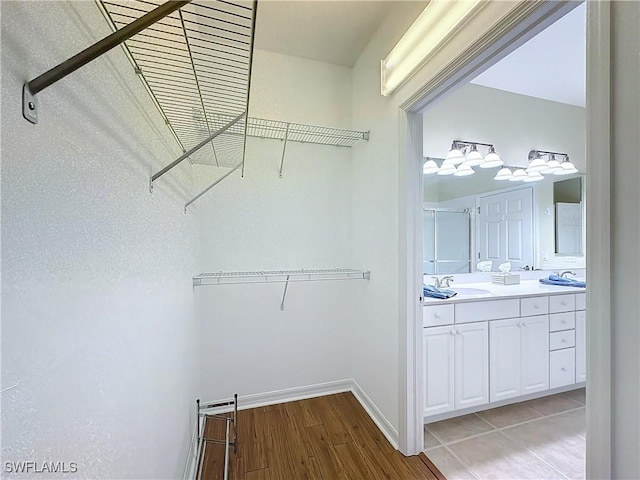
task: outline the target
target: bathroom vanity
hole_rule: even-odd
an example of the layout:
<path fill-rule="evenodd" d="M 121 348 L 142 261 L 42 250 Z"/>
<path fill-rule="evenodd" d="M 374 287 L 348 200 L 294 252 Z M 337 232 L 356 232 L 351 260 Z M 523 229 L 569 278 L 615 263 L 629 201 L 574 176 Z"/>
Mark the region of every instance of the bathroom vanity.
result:
<path fill-rule="evenodd" d="M 518 285 L 503 286 L 490 283 L 477 283 L 454 286 L 460 292 L 455 297 L 445 300 L 425 298 L 423 305 L 424 347 L 423 351 L 424 387 L 424 415 L 426 423 L 575 388 L 583 387 L 586 377 L 585 332 L 585 289 L 580 288 L 543 285 L 536 280 L 527 280 Z"/>

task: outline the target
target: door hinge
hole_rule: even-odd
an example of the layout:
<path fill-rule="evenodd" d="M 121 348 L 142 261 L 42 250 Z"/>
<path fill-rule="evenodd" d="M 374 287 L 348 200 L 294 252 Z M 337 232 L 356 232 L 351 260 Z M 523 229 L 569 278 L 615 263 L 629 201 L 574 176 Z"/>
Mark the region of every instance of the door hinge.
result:
<path fill-rule="evenodd" d="M 479 205 L 477 208 L 477 213 L 480 214 L 481 208 Z"/>

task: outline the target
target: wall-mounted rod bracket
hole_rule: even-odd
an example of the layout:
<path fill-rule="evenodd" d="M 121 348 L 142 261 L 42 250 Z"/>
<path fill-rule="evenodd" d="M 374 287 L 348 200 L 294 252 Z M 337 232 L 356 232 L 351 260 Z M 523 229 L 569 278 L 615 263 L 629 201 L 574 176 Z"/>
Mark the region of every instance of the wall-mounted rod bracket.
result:
<path fill-rule="evenodd" d="M 187 207 L 190 205 L 210 190 L 229 176 L 234 172 L 240 168 L 244 164 L 241 162 L 228 172 L 214 182 L 194 197 L 185 203 L 184 209 L 184 213 L 187 214 Z"/>
<path fill-rule="evenodd" d="M 282 153 L 281 162 L 279 172 L 279 178 L 282 178 L 283 174 L 282 175 L 285 155 L 288 138 L 290 125 L 291 124 L 287 123 L 285 133 L 283 148 Z"/>
<path fill-rule="evenodd" d="M 288 274 L 287 276 L 284 288 L 283 295 L 280 307 L 281 312 L 282 311 L 284 311 L 285 300 L 290 277 Z"/>
<path fill-rule="evenodd" d="M 161 5 L 124 27 L 111 34 L 72 57 L 23 85 L 23 115 L 25 119 L 34 124 L 38 124 L 38 103 L 35 97 L 38 93 L 83 66 L 99 57 L 108 51 L 121 44 L 141 31 L 157 22 L 190 2 L 192 0 L 171 0 Z"/>
<path fill-rule="evenodd" d="M 153 191 L 153 182 L 187 158 L 234 125 L 246 115 L 246 111 L 239 115 L 195 146 L 168 165 L 158 172 L 151 176 L 150 181 L 150 191 Z"/>

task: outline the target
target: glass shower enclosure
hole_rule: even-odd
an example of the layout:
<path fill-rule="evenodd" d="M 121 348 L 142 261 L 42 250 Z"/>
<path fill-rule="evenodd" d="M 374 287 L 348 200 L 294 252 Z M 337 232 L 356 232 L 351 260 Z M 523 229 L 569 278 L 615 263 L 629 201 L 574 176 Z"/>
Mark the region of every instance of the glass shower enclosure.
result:
<path fill-rule="evenodd" d="M 423 273 L 433 275 L 444 274 L 467 273 L 471 272 L 471 217 L 469 209 L 424 208 L 423 213 Z"/>

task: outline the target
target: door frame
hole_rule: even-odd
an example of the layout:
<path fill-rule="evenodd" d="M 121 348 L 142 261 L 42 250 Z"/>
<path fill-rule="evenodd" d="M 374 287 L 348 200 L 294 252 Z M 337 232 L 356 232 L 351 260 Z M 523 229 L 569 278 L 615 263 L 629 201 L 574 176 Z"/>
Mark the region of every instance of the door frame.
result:
<path fill-rule="evenodd" d="M 420 301 L 422 292 L 422 236 L 418 221 L 421 217 L 422 177 L 422 112 L 433 103 L 477 75 L 483 70 L 521 45 L 576 6 L 575 1 L 546 2 L 539 10 L 528 12 L 513 20 L 507 27 L 491 32 L 500 39 L 470 54 L 459 49 L 458 54 L 434 79 L 400 104 L 399 114 L 401 162 L 400 177 L 400 221 L 401 267 L 401 299 L 401 351 L 399 447 L 402 452 L 411 456 L 423 450 L 423 428 L 422 309 Z M 610 69 L 610 3 L 587 1 L 587 45 L 586 100 L 587 132 L 586 164 L 588 173 L 585 202 L 590 212 L 586 230 L 587 277 L 590 287 L 586 292 L 590 320 L 587 326 L 587 478 L 611 478 L 611 328 L 610 215 Z"/>

